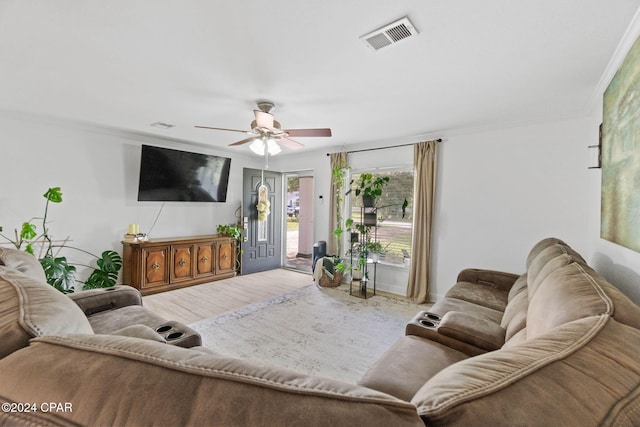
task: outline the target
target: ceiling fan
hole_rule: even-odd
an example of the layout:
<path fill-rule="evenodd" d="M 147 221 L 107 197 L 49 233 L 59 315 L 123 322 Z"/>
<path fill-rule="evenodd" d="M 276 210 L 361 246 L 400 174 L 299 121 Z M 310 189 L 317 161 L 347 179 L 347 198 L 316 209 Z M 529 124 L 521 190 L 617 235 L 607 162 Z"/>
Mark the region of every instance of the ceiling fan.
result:
<path fill-rule="evenodd" d="M 244 133 L 252 136 L 228 145 L 233 146 L 242 145 L 254 141 L 256 141 L 249 147 L 258 154 L 265 154 L 266 151 L 273 155 L 280 151 L 279 144 L 291 149 L 299 149 L 304 145 L 290 138 L 291 137 L 332 137 L 331 129 L 327 128 L 307 129 L 289 129 L 283 130 L 279 122 L 275 120 L 271 112 L 275 107 L 275 103 L 268 101 L 257 101 L 258 110 L 254 110 L 255 119 L 250 123 L 251 130 L 246 131 L 233 129 L 203 126 L 194 126 L 197 128 L 228 131 Z"/>

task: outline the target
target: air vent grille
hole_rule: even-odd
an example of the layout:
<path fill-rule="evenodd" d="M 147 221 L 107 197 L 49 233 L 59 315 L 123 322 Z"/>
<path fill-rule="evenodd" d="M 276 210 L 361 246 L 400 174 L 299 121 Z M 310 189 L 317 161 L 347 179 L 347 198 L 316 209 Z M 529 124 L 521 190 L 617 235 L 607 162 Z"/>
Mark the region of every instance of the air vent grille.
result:
<path fill-rule="evenodd" d="M 359 38 L 367 45 L 367 46 L 376 51 L 394 44 L 409 37 L 417 35 L 418 33 L 407 17 L 398 20 Z"/>

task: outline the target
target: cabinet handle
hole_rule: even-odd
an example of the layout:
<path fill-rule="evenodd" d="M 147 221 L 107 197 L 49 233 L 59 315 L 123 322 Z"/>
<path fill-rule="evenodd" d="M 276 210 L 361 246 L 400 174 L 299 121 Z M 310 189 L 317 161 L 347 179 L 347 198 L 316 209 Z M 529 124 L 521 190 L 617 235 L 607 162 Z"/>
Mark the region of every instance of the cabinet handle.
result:
<path fill-rule="evenodd" d="M 154 271 L 159 269 L 160 267 L 159 263 L 157 261 L 153 261 L 155 262 L 151 265 L 151 267 Z"/>
<path fill-rule="evenodd" d="M 222 254 L 222 259 L 226 260 L 229 256 L 226 252 Z"/>
<path fill-rule="evenodd" d="M 201 259 L 202 262 L 205 263 L 210 259 L 206 256 L 203 256 Z"/>
<path fill-rule="evenodd" d="M 181 258 L 178 263 L 180 266 L 184 266 L 186 263 L 185 259 L 183 258 Z"/>

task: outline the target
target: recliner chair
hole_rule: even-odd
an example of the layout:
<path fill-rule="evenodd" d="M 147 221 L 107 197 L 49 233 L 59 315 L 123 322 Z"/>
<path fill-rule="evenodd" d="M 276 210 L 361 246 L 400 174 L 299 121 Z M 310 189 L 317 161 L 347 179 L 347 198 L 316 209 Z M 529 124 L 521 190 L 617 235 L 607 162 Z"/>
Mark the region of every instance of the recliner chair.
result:
<path fill-rule="evenodd" d="M 135 288 L 125 285 L 117 285 L 109 288 L 94 289 L 66 295 L 82 310 L 95 334 L 120 335 L 149 339 L 187 348 L 202 345 L 201 337 L 197 332 L 186 325 L 176 321 L 169 321 L 143 307 L 141 294 Z M 46 278 L 39 262 L 34 256 L 25 252 L 8 248 L 0 248 L 0 264 L 18 271 L 28 276 L 36 281 L 44 287 L 50 287 L 46 282 Z M 31 335 L 40 336 L 37 331 Z"/>

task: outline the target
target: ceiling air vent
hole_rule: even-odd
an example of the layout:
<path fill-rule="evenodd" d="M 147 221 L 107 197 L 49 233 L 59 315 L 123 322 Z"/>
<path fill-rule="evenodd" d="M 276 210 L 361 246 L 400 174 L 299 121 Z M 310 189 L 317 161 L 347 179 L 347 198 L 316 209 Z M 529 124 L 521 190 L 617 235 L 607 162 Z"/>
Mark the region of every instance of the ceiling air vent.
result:
<path fill-rule="evenodd" d="M 416 29 L 406 16 L 405 17 L 379 29 L 361 37 L 360 38 L 368 47 L 376 51 L 418 34 Z"/>

